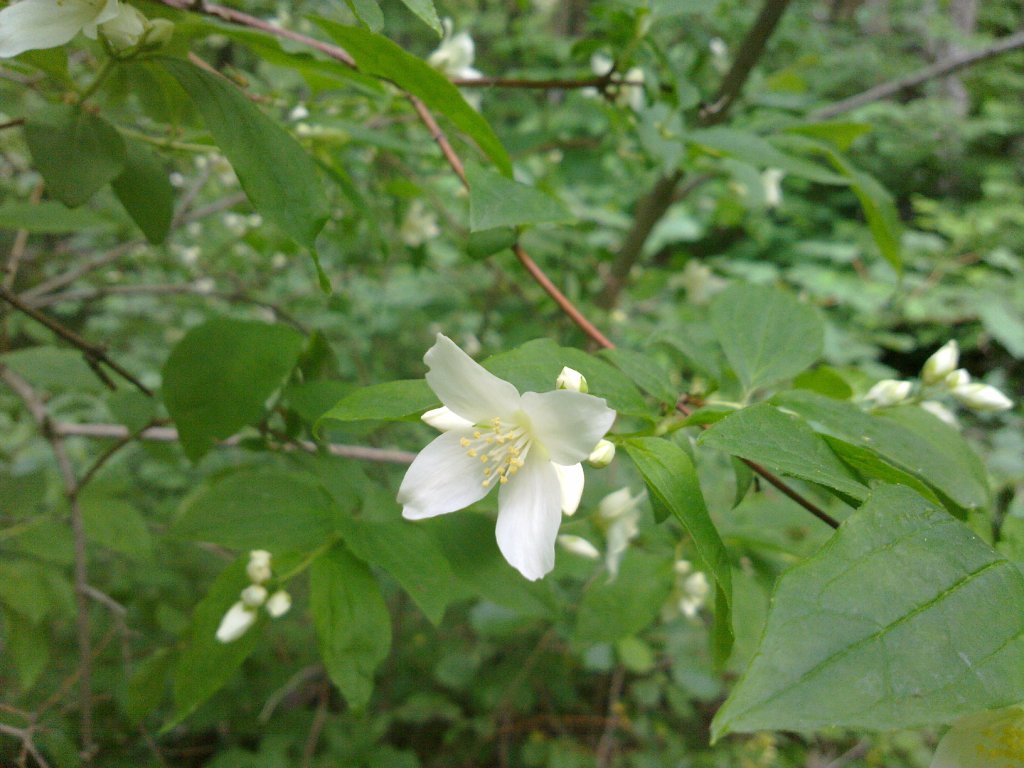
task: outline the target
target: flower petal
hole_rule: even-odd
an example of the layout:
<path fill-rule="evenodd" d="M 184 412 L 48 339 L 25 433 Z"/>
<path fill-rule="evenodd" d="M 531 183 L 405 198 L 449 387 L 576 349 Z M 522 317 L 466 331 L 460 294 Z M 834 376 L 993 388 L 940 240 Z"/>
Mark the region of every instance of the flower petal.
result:
<path fill-rule="evenodd" d="M 941 740 L 929 768 L 991 768 L 1004 765 L 1010 768 L 1019 768 L 1024 765 L 1024 756 L 1021 752 L 1021 744 L 1024 739 L 1024 710 L 1019 705 L 975 714 L 958 719 Z"/>
<path fill-rule="evenodd" d="M 422 519 L 462 509 L 484 497 L 492 486 L 484 486 L 483 467 L 479 460 L 468 455 L 460 440 L 468 435 L 466 431 L 458 430 L 443 433 L 421 451 L 408 469 L 398 493 L 397 500 L 403 507 L 403 516 L 408 519 Z"/>
<path fill-rule="evenodd" d="M 561 508 L 563 513 L 567 515 L 573 515 L 578 508 L 584 488 L 584 473 L 581 463 L 565 466 L 557 464 L 553 464 L 557 475 L 561 491 Z"/>
<path fill-rule="evenodd" d="M 526 392 L 522 397 L 522 406 L 531 421 L 533 434 L 537 442 L 547 451 L 549 459 L 557 464 L 568 465 L 575 464 L 587 458 L 598 442 L 609 430 L 616 416 L 615 411 L 609 408 L 604 399 L 585 394 L 563 390 L 541 393 Z"/>
<path fill-rule="evenodd" d="M 520 395 L 514 386 L 487 371 L 473 360 L 452 341 L 442 334 L 438 334 L 435 344 L 427 351 L 424 360 L 430 369 L 426 376 L 428 384 L 444 405 L 460 416 L 474 423 L 488 422 L 496 417 L 509 418 L 520 408 Z"/>
<path fill-rule="evenodd" d="M 0 10 L 0 58 L 12 57 L 28 50 L 52 48 L 68 43 L 86 25 L 94 22 L 108 11 L 108 6 L 113 6 L 115 16 L 118 8 L 117 0 L 111 0 L 105 6 L 101 0 L 23 0 Z"/>
<path fill-rule="evenodd" d="M 446 406 L 441 407 L 427 411 L 421 416 L 421 420 L 430 426 L 442 432 L 454 430 L 458 429 L 467 430 L 473 426 L 473 423 L 457 415 Z"/>
<path fill-rule="evenodd" d="M 499 510 L 496 532 L 497 543 L 505 559 L 527 579 L 534 580 L 541 578 L 553 569 L 555 556 L 554 548 L 561 517 L 561 492 L 557 475 L 552 463 L 530 454 L 522 468 L 499 491 Z"/>

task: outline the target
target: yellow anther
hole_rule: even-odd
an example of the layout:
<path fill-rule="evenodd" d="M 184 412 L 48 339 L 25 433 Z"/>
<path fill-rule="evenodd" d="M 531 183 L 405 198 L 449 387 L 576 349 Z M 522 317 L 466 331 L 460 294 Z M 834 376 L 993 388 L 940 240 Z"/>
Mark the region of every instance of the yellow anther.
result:
<path fill-rule="evenodd" d="M 473 436 L 476 440 L 481 438 L 481 432 L 479 431 L 474 431 Z"/>
<path fill-rule="evenodd" d="M 489 477 L 491 474 L 493 470 L 489 467 L 485 467 L 483 471 L 485 476 L 485 477 Z"/>
<path fill-rule="evenodd" d="M 468 447 L 471 443 L 470 439 L 465 437 L 464 437 L 460 439 L 460 443 L 462 447 Z"/>
<path fill-rule="evenodd" d="M 507 483 L 509 478 L 505 475 L 501 475 L 500 478 L 500 483 L 503 484 Z"/>
<path fill-rule="evenodd" d="M 477 455 L 477 451 L 474 449 L 470 449 L 467 453 L 468 456 L 473 457 L 475 458 Z"/>
<path fill-rule="evenodd" d="M 488 460 L 488 454 L 484 454 L 479 457 L 482 463 L 486 463 Z"/>

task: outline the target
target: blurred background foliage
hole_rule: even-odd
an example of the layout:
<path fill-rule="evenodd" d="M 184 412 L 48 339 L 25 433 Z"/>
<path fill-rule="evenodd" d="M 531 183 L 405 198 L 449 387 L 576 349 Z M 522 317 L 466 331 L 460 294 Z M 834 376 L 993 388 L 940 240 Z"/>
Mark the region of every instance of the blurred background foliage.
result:
<path fill-rule="evenodd" d="M 488 77 L 589 79 L 595 53 L 643 74 L 643 99 L 613 99 L 579 89 L 475 88 L 481 109 L 514 159 L 517 178 L 549 193 L 570 211 L 570 223 L 532 228 L 522 241 L 548 274 L 622 346 L 646 351 L 664 367 L 673 391 L 700 391 L 708 301 L 729 282 L 786 283 L 822 310 L 827 326 L 824 360 L 859 394 L 878 378 L 913 376 L 934 348 L 955 337 L 971 373 L 1020 398 L 1024 362 L 1024 51 L 1009 53 L 820 122 L 814 115 L 837 101 L 1021 29 L 1021 4 L 1005 0 L 793 0 L 722 129 L 701 126 L 700 108 L 712 100 L 760 6 L 735 0 L 438 1 L 438 12 L 475 41 L 474 67 Z M 774 576 L 818 547 L 829 532 L 786 501 L 767 493 L 752 494 L 733 511 L 734 473 L 727 461 L 700 456 L 703 488 L 736 563 L 737 651 L 724 673 L 712 672 L 705 618 L 681 615 L 674 578 L 650 573 L 692 553 L 644 507 L 639 533 L 602 605 L 579 602 L 586 588 L 607 578 L 600 565 L 562 550 L 544 592 L 512 586 L 460 597 L 434 627 L 392 580 L 380 574 L 395 636 L 366 711 L 347 708 L 319 668 L 300 585 L 293 614 L 263 628 L 256 650 L 225 688 L 168 732 L 171 650 L 230 553 L 175 536 L 173 522 L 204 482 L 245 467 L 302 466 L 362 489 L 353 503 L 370 516 L 393 517 L 401 468 L 336 459 L 295 459 L 261 451 L 255 439 L 190 463 L 176 444 L 137 441 L 107 460 L 82 493 L 92 585 L 116 602 L 92 604 L 94 723 L 101 765 L 262 766 L 718 766 L 926 766 L 934 733 L 733 736 L 709 747 L 708 721 L 754 648 Z M 317 334 L 309 385 L 288 398 L 286 418 L 301 435 L 330 404 L 359 385 L 422 376 L 422 353 L 441 330 L 473 354 L 501 351 L 542 336 L 585 349 L 589 341 L 527 277 L 508 251 L 482 255 L 470 246 L 466 196 L 403 95 L 375 80 L 316 64 L 300 46 L 283 43 L 284 55 L 226 25 L 177 14 L 176 52 L 190 50 L 239 82 L 316 157 L 331 196 L 332 216 L 319 240 L 320 259 L 334 292 L 321 294 L 308 256 L 254 212 L 184 101 L 160 100 L 146 68 L 120 69 L 96 99 L 104 115 L 123 131 L 157 137 L 176 191 L 176 220 L 165 244 L 149 245 L 108 191 L 96 196 L 77 225 L 35 232 L 19 247 L 19 217 L 42 188 L 19 129 L 0 129 L 0 253 L 24 249 L 13 290 L 110 353 L 154 389 L 170 349 L 192 328 L 213 315 L 283 322 Z M 0 614 L 3 618 L 0 723 L 26 728 L 51 765 L 78 764 L 73 543 L 60 476 L 38 427 L 12 392 L 0 387 Z M 4 311 L 1 361 L 46 395 L 53 420 L 77 424 L 123 424 L 134 430 L 167 418 L 161 407 L 124 387 L 109 393 L 77 353 L 23 313 Z M 1014 558 L 1024 557 L 1024 441 L 1019 414 L 961 417 L 962 430 L 986 461 L 995 493 L 994 507 L 971 521 L 978 532 Z M 0 123 L 29 114 L 68 87 L 59 74 L 63 52 L 35 53 L 0 65 Z M 891 206 L 900 223 L 878 238 L 852 188 L 806 177 L 843 171 L 823 161 L 824 145 L 876 180 L 875 203 Z M 621 461 L 591 476 L 580 515 L 563 530 L 601 542 L 597 502 L 619 487 L 643 488 L 632 467 Z M 244 10 L 314 36 L 311 14 L 356 24 L 342 2 L 255 2 Z M 440 42 L 401 2 L 382 0 L 383 33 L 424 59 Z M 356 425 L 328 433 L 334 441 L 415 450 L 429 433 L 420 425 Z M 624 636 L 579 628 L 588 610 L 612 625 L 631 602 L 648 612 Z M 85 83 L 101 52 L 80 38 L 67 49 L 68 76 Z M 88 468 L 113 442 L 74 436 L 65 443 L 74 465 Z M 0 763 L 26 760 L 18 738 L 0 738 Z M 649 208 L 659 209 L 648 236 L 630 240 Z M 682 177 L 659 202 L 656 183 L 678 169 Z M 479 158 L 474 148 L 450 130 L 460 154 Z M 169 11 L 149 2 L 138 6 L 151 16 Z"/>

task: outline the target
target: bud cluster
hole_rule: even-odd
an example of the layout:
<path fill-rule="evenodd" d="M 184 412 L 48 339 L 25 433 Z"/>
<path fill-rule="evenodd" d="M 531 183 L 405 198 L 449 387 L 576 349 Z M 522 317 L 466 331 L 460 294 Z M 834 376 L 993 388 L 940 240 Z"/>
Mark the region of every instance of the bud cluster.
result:
<path fill-rule="evenodd" d="M 222 619 L 216 633 L 216 638 L 223 643 L 232 642 L 244 635 L 257 620 L 259 608 L 263 607 L 272 618 L 277 618 L 287 613 L 291 606 L 291 598 L 288 592 L 280 588 L 270 594 L 265 585 L 272 579 L 271 553 L 264 550 L 252 550 L 246 569 L 246 573 L 251 583 L 240 592 L 240 599 L 229 608 Z"/>
<path fill-rule="evenodd" d="M 689 619 L 695 619 L 701 609 L 705 604 L 710 591 L 710 584 L 705 574 L 701 571 L 694 571 L 692 563 L 684 558 L 674 562 L 675 584 L 670 600 L 663 611 L 663 617 L 667 620 L 673 617 L 676 611 Z"/>

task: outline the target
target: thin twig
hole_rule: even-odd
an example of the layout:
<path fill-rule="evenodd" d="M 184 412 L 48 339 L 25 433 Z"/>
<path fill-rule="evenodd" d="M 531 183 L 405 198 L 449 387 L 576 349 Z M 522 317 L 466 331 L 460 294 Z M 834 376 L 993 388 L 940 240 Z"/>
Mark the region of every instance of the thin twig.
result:
<path fill-rule="evenodd" d="M 559 78 L 535 79 L 499 77 L 452 78 L 450 82 L 461 88 L 483 88 L 494 87 L 514 89 L 555 90 L 569 90 L 589 88 L 603 90 L 611 86 L 644 87 L 645 83 L 641 80 L 620 79 L 609 75 L 581 79 L 565 79 Z"/>
<path fill-rule="evenodd" d="M 330 686 L 325 680 L 320 686 L 317 708 L 308 734 L 303 749 L 301 764 L 303 768 L 308 768 L 312 765 L 321 734 L 326 723 L 329 712 L 328 707 L 330 695 Z"/>
<path fill-rule="evenodd" d="M 0 298 L 49 329 L 63 339 L 83 352 L 87 361 L 93 365 L 95 371 L 100 372 L 99 363 L 107 366 L 133 385 L 147 396 L 152 396 L 153 392 L 127 370 L 108 356 L 103 348 L 88 341 L 70 329 L 52 318 L 28 305 L 5 287 L 0 287 Z"/>
<path fill-rule="evenodd" d="M 810 113 L 809 118 L 813 120 L 825 120 L 847 112 L 870 103 L 888 98 L 913 89 L 932 79 L 939 78 L 986 60 L 1024 47 L 1024 29 L 976 51 L 959 53 L 950 56 L 905 76 L 875 86 L 865 91 Z"/>
<path fill-rule="evenodd" d="M 0 123 L 0 131 L 12 128 L 21 126 L 25 124 L 26 119 L 22 117 L 13 119 Z"/>
<path fill-rule="evenodd" d="M 413 95 L 409 95 L 409 100 L 420 118 L 441 150 L 446 160 L 467 190 L 469 185 L 463 164 L 430 111 L 422 101 Z"/>
<path fill-rule="evenodd" d="M 30 754 L 40 768 L 49 768 L 49 764 L 43 757 L 34 743 L 33 736 L 33 728 L 19 728 L 5 724 L 0 723 L 0 733 L 11 736 L 20 740 L 23 750 Z"/>
<path fill-rule="evenodd" d="M 28 240 L 29 232 L 26 228 L 17 230 L 4 271 L 2 286 L 7 289 L 13 289 L 16 280 L 18 268 Z M 36 205 L 40 202 L 45 186 L 40 182 L 34 188 L 29 201 L 31 205 Z"/>
<path fill-rule="evenodd" d="M 611 764 L 612 755 L 615 745 L 615 733 L 620 723 L 619 708 L 625 677 L 625 668 L 619 664 L 613 672 L 609 687 L 606 724 L 598 743 L 595 756 L 595 768 L 605 768 Z"/>

